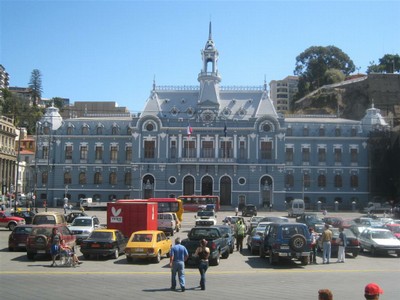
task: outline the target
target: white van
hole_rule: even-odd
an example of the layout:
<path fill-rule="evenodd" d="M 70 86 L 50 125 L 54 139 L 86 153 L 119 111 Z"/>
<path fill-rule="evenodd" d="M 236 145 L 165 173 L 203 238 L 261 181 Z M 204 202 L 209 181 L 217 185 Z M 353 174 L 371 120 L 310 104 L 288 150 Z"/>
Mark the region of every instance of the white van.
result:
<path fill-rule="evenodd" d="M 288 208 L 288 216 L 291 217 L 295 217 L 301 215 L 305 213 L 305 203 L 303 199 L 294 199 L 290 201 Z"/>
<path fill-rule="evenodd" d="M 167 234 L 170 234 L 172 237 L 176 231 L 177 225 L 174 217 L 172 213 L 158 213 L 158 230 L 163 231 Z"/>

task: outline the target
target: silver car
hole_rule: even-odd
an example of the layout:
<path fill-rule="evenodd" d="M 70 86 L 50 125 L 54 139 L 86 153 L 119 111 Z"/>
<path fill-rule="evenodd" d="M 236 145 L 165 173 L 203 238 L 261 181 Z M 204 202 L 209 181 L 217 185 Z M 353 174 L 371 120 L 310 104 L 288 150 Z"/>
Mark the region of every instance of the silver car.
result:
<path fill-rule="evenodd" d="M 367 228 L 359 235 L 360 247 L 361 251 L 367 250 L 374 256 L 380 253 L 385 254 L 397 254 L 398 257 L 400 257 L 400 240 L 397 239 L 391 231 L 387 229 L 377 228 Z"/>

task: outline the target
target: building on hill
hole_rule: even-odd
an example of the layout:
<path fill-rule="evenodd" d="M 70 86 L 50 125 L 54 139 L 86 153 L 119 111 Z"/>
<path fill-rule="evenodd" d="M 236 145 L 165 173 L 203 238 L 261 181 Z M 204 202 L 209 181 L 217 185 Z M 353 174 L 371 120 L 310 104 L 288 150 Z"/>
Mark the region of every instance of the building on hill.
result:
<path fill-rule="evenodd" d="M 298 76 L 288 76 L 281 80 L 272 80 L 270 83 L 270 97 L 275 107 L 278 112 L 286 113 L 291 111 L 293 106 L 293 99 L 295 95 L 298 91 Z"/>
<path fill-rule="evenodd" d="M 319 202 L 324 208 L 332 209 L 336 203 L 340 209 L 350 209 L 354 200 L 361 208 L 369 199 L 369 166 L 367 142 L 371 127 L 366 118 L 363 122 L 323 115 L 293 115 L 284 117 L 277 112 L 269 96 L 267 85 L 238 87 L 220 86 L 222 80 L 218 67 L 219 54 L 213 39 L 210 23 L 209 35 L 202 53 L 202 68 L 197 78 L 199 86 L 158 86 L 155 81 L 142 113 L 134 115 L 88 115 L 77 118 L 63 118 L 56 129 L 50 125 L 61 118 L 56 108 L 41 121 L 42 129 L 38 138 L 38 151 L 36 155 L 38 177 L 37 188 L 37 197 L 39 205 L 47 199 L 50 206 L 60 204 L 65 196 L 72 202 L 88 197 L 102 201 L 123 198 L 176 197 L 182 195 L 218 195 L 222 205 L 235 207 L 245 204 L 254 204 L 260 207 L 272 205 L 274 209 L 283 210 L 291 199 L 304 198 L 309 209 L 316 209 Z"/>

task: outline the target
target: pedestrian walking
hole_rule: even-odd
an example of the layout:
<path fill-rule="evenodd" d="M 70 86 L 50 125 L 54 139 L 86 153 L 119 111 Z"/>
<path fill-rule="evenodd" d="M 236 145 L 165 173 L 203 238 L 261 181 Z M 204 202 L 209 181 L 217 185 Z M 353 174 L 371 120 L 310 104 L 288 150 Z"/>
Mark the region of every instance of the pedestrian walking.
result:
<path fill-rule="evenodd" d="M 236 223 L 235 229 L 236 237 L 236 249 L 241 252 L 243 248 L 243 241 L 245 234 L 246 229 L 245 226 L 241 220 L 238 220 Z"/>
<path fill-rule="evenodd" d="M 199 259 L 199 264 L 198 268 L 201 276 L 200 283 L 201 290 L 205 290 L 206 277 L 205 276 L 207 270 L 209 265 L 209 263 L 208 259 L 210 255 L 210 250 L 207 246 L 207 242 L 205 239 L 201 239 L 199 247 L 196 250 L 194 256 L 198 257 Z"/>
<path fill-rule="evenodd" d="M 323 264 L 329 264 L 331 255 L 331 246 L 332 236 L 332 232 L 329 228 L 329 224 L 325 224 L 324 230 L 321 236 L 323 248 Z"/>
<path fill-rule="evenodd" d="M 55 264 L 55 259 L 58 253 L 59 253 L 60 247 L 61 236 L 56 227 L 54 227 L 50 236 L 50 242 L 51 246 L 50 250 L 52 258 L 52 262 L 51 266 L 54 266 Z"/>
<path fill-rule="evenodd" d="M 317 232 L 315 232 L 314 228 L 310 227 L 309 230 L 311 237 L 311 243 L 310 260 L 310 264 L 312 263 L 317 264 L 316 258 L 317 254 L 317 241 L 319 236 Z"/>
<path fill-rule="evenodd" d="M 339 236 L 337 242 L 339 246 L 338 249 L 338 258 L 337 262 L 340 263 L 344 263 L 345 261 L 345 249 L 347 242 L 347 238 L 343 228 L 344 227 L 340 227 L 339 230 Z"/>
<path fill-rule="evenodd" d="M 382 295 L 384 292 L 380 286 L 378 284 L 374 283 L 370 283 L 366 285 L 364 291 L 364 295 L 365 299 L 370 299 L 374 300 L 379 299 L 381 293 Z"/>
<path fill-rule="evenodd" d="M 183 293 L 185 290 L 185 262 L 188 257 L 188 252 L 186 248 L 181 244 L 181 240 L 179 237 L 175 239 L 175 245 L 171 248 L 170 255 L 171 278 L 171 290 L 176 290 L 176 276 L 178 273 L 179 284 Z"/>

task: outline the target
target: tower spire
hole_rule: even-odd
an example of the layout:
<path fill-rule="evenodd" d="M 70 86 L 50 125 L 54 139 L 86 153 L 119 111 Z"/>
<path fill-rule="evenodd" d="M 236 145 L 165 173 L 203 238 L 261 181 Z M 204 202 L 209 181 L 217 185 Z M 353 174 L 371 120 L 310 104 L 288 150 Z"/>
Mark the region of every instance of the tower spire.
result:
<path fill-rule="evenodd" d="M 212 24 L 210 20 L 209 25 L 209 38 L 207 39 L 212 40 Z"/>

